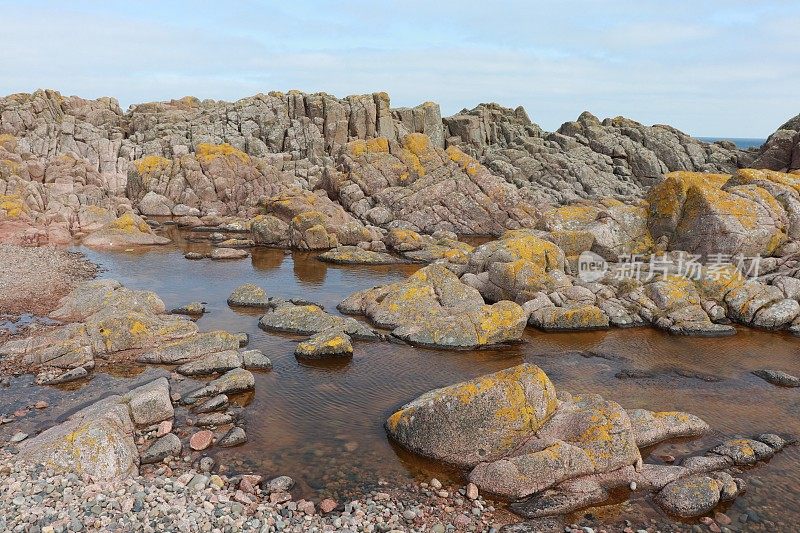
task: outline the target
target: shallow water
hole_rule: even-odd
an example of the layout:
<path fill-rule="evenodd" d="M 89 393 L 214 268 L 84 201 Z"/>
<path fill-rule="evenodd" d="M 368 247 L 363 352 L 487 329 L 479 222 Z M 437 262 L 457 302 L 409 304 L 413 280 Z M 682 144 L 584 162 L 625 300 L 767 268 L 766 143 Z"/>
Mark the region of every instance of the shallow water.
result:
<path fill-rule="evenodd" d="M 667 453 L 678 457 L 690 451 L 700 451 L 734 435 L 752 435 L 770 431 L 800 436 L 800 389 L 779 389 L 750 374 L 751 370 L 767 367 L 800 374 L 800 339 L 741 328 L 736 336 L 710 339 L 669 336 L 649 328 L 579 333 L 544 333 L 529 329 L 522 344 L 495 350 L 452 352 L 422 349 L 394 343 L 355 342 L 352 360 L 326 363 L 302 363 L 293 356 L 296 336 L 266 333 L 256 326 L 261 312 L 228 308 L 225 300 L 236 286 L 249 282 L 260 284 L 273 296 L 301 297 L 320 303 L 331 313 L 342 299 L 354 291 L 404 278 L 418 267 L 407 265 L 373 267 L 328 265 L 315 260 L 314 254 L 255 248 L 252 258 L 233 261 L 185 261 L 185 251 L 208 251 L 208 244 L 189 243 L 177 237 L 175 245 L 133 252 L 82 251 L 105 269 L 100 276 L 119 280 L 128 287 L 157 291 L 169 309 L 196 300 L 207 302 L 208 313 L 197 322 L 201 330 L 224 329 L 250 333 L 250 348 L 260 349 L 273 360 L 274 371 L 256 375 L 256 389 L 244 414 L 249 442 L 240 448 L 224 450 L 221 461 L 236 469 L 257 471 L 266 475 L 289 474 L 297 480 L 303 495 L 345 497 L 374 486 L 379 481 L 427 480 L 431 475 L 456 481 L 459 473 L 443 471 L 406 453 L 387 441 L 382 421 L 400 405 L 431 389 L 529 361 L 544 369 L 560 390 L 599 393 L 629 408 L 688 411 L 704 418 L 715 432 L 702 439 L 669 443 L 651 450 L 650 463 Z M 735 519 L 747 508 L 776 523 L 778 529 L 800 521 L 800 449 L 791 446 L 766 465 L 743 474 L 750 483 L 749 491 L 735 502 L 730 515 Z M 99 374 L 82 390 L 66 392 L 76 406 L 91 396 L 121 390 L 167 372 L 162 368 L 141 368 L 142 374 L 131 378 L 129 369 L 114 376 Z M 594 510 L 596 514 L 618 517 L 634 512 L 656 516 L 660 513 L 646 501 Z M 62 393 L 49 389 L 43 394 L 54 399 Z M 13 390 L 30 382 L 18 377 Z M 36 421 L 41 428 L 55 420 Z"/>

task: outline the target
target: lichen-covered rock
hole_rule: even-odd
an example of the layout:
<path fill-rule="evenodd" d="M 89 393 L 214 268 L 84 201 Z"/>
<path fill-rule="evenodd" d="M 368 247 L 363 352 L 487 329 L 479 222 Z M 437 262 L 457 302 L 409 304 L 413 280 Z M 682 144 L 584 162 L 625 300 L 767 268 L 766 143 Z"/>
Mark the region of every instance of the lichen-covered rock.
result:
<path fill-rule="evenodd" d="M 187 304 L 173 309 L 169 313 L 175 314 L 179 314 L 197 317 L 205 313 L 205 305 L 201 302 L 191 302 Z"/>
<path fill-rule="evenodd" d="M 20 444 L 18 458 L 24 461 L 37 462 L 60 472 L 89 476 L 99 481 L 109 481 L 123 479 L 138 472 L 139 455 L 134 440 L 134 428 L 127 406 L 120 402 L 120 396 L 112 396 L 81 410 L 59 425 L 55 426 Z"/>
<path fill-rule="evenodd" d="M 228 350 L 220 352 L 214 352 L 189 362 L 182 364 L 174 370 L 182 375 L 191 376 L 201 376 L 227 372 L 229 370 L 241 367 L 242 363 L 240 354 L 233 350 Z"/>
<path fill-rule="evenodd" d="M 531 312 L 528 322 L 534 327 L 548 331 L 583 331 L 597 329 L 605 329 L 609 327 L 609 318 L 604 311 L 593 305 L 571 307 L 543 307 Z"/>
<path fill-rule="evenodd" d="M 236 368 L 229 371 L 205 385 L 181 397 L 181 403 L 186 404 L 193 404 L 205 398 L 221 395 L 229 395 L 248 391 L 253 389 L 255 385 L 255 379 L 252 373 L 244 369 Z"/>
<path fill-rule="evenodd" d="M 403 281 L 355 293 L 340 304 L 339 309 L 344 312 L 366 315 L 378 326 L 393 330 L 393 335 L 409 342 L 420 345 L 453 349 L 470 348 L 520 340 L 527 320 L 527 315 L 520 305 L 507 301 L 485 306 L 483 299 L 477 290 L 462 283 L 456 275 L 443 265 L 435 264 L 420 269 Z"/>
<path fill-rule="evenodd" d="M 353 348 L 349 336 L 342 331 L 333 329 L 323 331 L 314 335 L 309 339 L 298 344 L 295 350 L 295 355 L 306 358 L 316 359 L 328 357 L 343 356 L 353 355 Z"/>
<path fill-rule="evenodd" d="M 214 248 L 211 253 L 209 257 L 213 260 L 228 260 L 241 259 L 245 258 L 249 256 L 249 254 L 246 250 L 233 248 L 226 248 L 222 247 L 220 248 Z"/>
<path fill-rule="evenodd" d="M 225 331 L 214 331 L 210 332 L 204 332 L 172 342 L 164 343 L 152 350 L 145 352 L 138 358 L 139 362 L 158 364 L 180 364 L 195 360 L 207 354 L 229 350 L 237 350 L 240 346 L 240 339 L 235 335 Z"/>
<path fill-rule="evenodd" d="M 724 456 L 730 458 L 737 466 L 752 465 L 759 461 L 771 458 L 776 451 L 768 445 L 757 440 L 749 439 L 733 439 L 723 443 L 718 446 L 711 449 L 708 453 Z"/>
<path fill-rule="evenodd" d="M 720 486 L 717 480 L 710 476 L 694 476 L 674 481 L 667 485 L 657 494 L 656 501 L 667 511 L 681 517 L 687 518 L 700 516 L 709 512 L 720 502 Z"/>
<path fill-rule="evenodd" d="M 269 299 L 265 290 L 257 285 L 253 284 L 245 284 L 236 288 L 227 299 L 227 304 L 234 306 L 267 308 L 269 304 Z"/>
<path fill-rule="evenodd" d="M 352 318 L 345 318 L 328 313 L 318 306 L 313 304 L 305 305 L 298 305 L 288 302 L 278 302 L 263 315 L 259 321 L 259 326 L 265 330 L 300 334 L 301 335 L 311 335 L 328 330 L 340 330 L 354 338 L 371 340 L 379 338 L 377 334 L 364 324 Z"/>
<path fill-rule="evenodd" d="M 767 256 L 772 254 L 785 242 L 789 228 L 786 212 L 780 204 L 767 190 L 755 185 L 738 185 L 730 180 L 730 176 L 677 172 L 668 175 L 665 180 L 650 191 L 648 198 L 650 206 L 649 227 L 653 238 L 658 239 L 664 236 L 669 239 L 669 249 L 682 250 L 707 257 L 723 254 L 741 254 L 749 257 L 758 255 Z"/>
<path fill-rule="evenodd" d="M 386 421 L 386 429 L 392 438 L 409 450 L 429 458 L 456 465 L 473 467 L 480 462 L 502 458 L 521 444 L 545 423 L 555 410 L 557 402 L 553 385 L 541 369 L 531 364 L 524 364 L 513 368 L 426 393 L 398 410 Z"/>
<path fill-rule="evenodd" d="M 344 264 L 383 265 L 401 263 L 403 260 L 386 253 L 366 250 L 356 246 L 341 246 L 323 253 L 319 257 L 320 261 L 338 264 Z"/>
<path fill-rule="evenodd" d="M 270 215 L 259 215 L 252 220 L 250 228 L 252 239 L 256 245 L 279 246 L 288 246 L 290 241 L 289 232 L 289 224 L 274 216 Z"/>
<path fill-rule="evenodd" d="M 640 448 L 644 448 L 665 440 L 680 437 L 694 437 L 702 435 L 709 431 L 709 426 L 700 418 L 690 414 L 681 412 L 654 412 L 643 409 L 630 409 L 626 411 L 631 421 L 635 435 L 636 445 Z"/>
<path fill-rule="evenodd" d="M 154 233 L 148 224 L 135 214 L 128 212 L 85 237 L 82 242 L 86 247 L 111 248 L 139 245 L 162 245 L 171 242 L 168 238 L 159 236 Z"/>

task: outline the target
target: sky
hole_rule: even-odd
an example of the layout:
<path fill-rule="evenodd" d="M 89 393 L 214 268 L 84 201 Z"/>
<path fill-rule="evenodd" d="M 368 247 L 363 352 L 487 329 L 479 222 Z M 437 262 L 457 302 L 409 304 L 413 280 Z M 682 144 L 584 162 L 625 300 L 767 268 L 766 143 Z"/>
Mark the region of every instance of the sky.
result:
<path fill-rule="evenodd" d="M 413 106 L 425 101 L 438 101 L 445 116 L 487 101 L 511 107 L 524 106 L 532 120 L 551 132 L 586 109 L 601 118 L 623 115 L 646 124 L 669 124 L 695 136 L 765 137 L 800 110 L 800 2 L 764 0 L 631 1 L 627 0 L 497 1 L 440 0 L 239 1 L 13 1 L 0 0 L 0 95 L 49 88 L 88 98 L 115 96 L 125 110 L 130 104 L 186 96 L 230 100 L 275 90 L 323 91 L 340 97 L 386 90 L 394 107 Z"/>

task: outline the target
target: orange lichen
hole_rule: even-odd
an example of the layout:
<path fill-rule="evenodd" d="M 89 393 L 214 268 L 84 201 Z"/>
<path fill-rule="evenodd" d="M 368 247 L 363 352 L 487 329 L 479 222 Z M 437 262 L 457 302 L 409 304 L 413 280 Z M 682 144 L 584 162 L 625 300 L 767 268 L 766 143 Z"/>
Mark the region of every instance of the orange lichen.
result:
<path fill-rule="evenodd" d="M 481 167 L 479 162 L 465 153 L 455 146 L 450 146 L 446 149 L 446 153 L 451 161 L 456 163 L 470 176 L 474 176 L 477 174 Z"/>

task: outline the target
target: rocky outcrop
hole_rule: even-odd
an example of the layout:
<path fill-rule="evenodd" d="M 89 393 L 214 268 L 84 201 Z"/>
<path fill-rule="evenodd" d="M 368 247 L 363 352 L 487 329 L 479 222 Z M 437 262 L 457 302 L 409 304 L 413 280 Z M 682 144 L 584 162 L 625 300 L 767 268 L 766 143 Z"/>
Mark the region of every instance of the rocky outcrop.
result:
<path fill-rule="evenodd" d="M 664 174 L 671 171 L 732 172 L 751 163 L 752 155 L 729 144 L 709 144 L 696 140 L 672 127 L 659 125 L 648 127 L 623 117 L 601 120 L 586 111 L 576 121 L 563 124 L 556 132 L 546 133 L 530 121 L 522 107 L 512 110 L 493 104 L 483 104 L 470 111 L 465 110 L 454 116 L 444 119 L 448 146 L 457 146 L 497 174 L 521 188 L 530 188 L 538 200 L 557 203 L 569 203 L 580 199 L 606 197 L 621 199 L 639 197 Z"/>
<path fill-rule="evenodd" d="M 535 207 L 526 194 L 492 173 L 478 162 L 454 146 L 444 150 L 434 145 L 428 136 L 416 133 L 407 135 L 399 142 L 383 138 L 361 141 L 351 141 L 342 152 L 337 164 L 344 171 L 329 175 L 329 186 L 344 208 L 366 223 L 383 227 L 402 227 L 427 233 L 442 230 L 470 234 L 498 234 L 505 230 L 532 225 L 535 218 Z"/>
<path fill-rule="evenodd" d="M 568 513 L 607 500 L 611 490 L 626 486 L 657 493 L 656 500 L 669 511 L 682 516 L 696 516 L 712 509 L 718 502 L 732 500 L 742 489 L 724 469 L 734 465 L 747 465 L 770 457 L 786 444 L 776 435 L 760 436 L 757 440 L 743 439 L 729 441 L 709 451 L 706 455 L 687 458 L 681 466 L 644 464 L 639 449 L 670 438 L 702 435 L 710 429 L 703 421 L 689 414 L 676 412 L 656 413 L 639 409 L 628 412 L 616 403 L 595 395 L 558 394 L 548 377 L 536 365 L 524 364 L 461 383 L 428 392 L 402 407 L 387 419 L 385 426 L 388 433 L 398 444 L 419 455 L 470 470 L 468 479 L 481 490 L 514 500 L 511 507 L 516 513 L 532 518 Z M 708 490 L 691 490 L 701 486 Z"/>
<path fill-rule="evenodd" d="M 800 114 L 783 124 L 771 135 L 760 149 L 752 164 L 754 168 L 774 170 L 784 172 L 800 169 Z"/>

